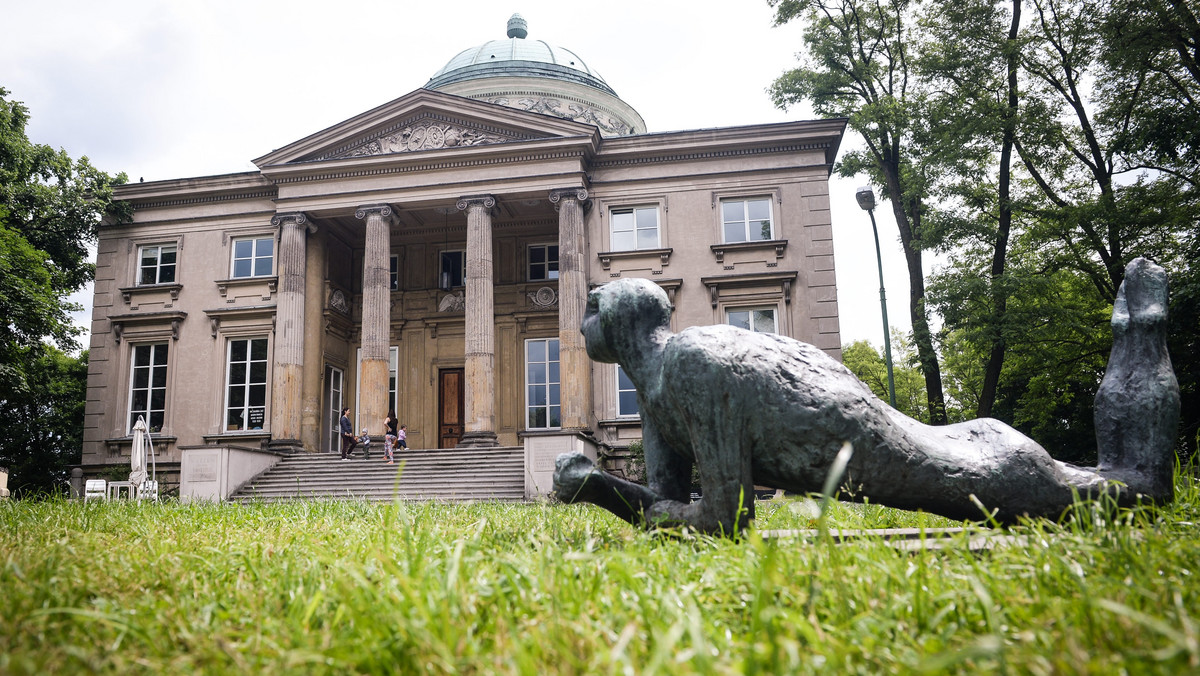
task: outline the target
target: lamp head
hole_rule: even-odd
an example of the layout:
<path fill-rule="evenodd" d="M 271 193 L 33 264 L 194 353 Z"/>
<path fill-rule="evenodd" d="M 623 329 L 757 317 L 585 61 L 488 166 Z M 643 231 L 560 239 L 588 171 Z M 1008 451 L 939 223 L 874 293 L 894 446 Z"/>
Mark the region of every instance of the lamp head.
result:
<path fill-rule="evenodd" d="M 856 190 L 855 196 L 859 205 L 863 210 L 872 211 L 876 204 L 873 189 L 869 186 L 862 186 Z"/>

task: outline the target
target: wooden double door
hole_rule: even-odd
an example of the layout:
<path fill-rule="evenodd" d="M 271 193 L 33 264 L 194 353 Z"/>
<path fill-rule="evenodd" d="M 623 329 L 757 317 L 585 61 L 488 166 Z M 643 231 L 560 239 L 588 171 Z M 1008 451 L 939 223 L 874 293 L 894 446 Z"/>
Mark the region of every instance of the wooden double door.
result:
<path fill-rule="evenodd" d="M 438 433 L 438 448 L 454 448 L 462 438 L 464 427 L 464 369 L 460 368 L 439 369 L 438 387 L 439 398 L 438 403 L 439 418 Z"/>

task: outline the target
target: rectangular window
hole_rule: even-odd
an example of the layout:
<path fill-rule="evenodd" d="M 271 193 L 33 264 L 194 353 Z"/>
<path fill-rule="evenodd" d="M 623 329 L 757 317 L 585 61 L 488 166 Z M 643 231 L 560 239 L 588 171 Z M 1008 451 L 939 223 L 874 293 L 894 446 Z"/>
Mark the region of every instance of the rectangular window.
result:
<path fill-rule="evenodd" d="M 758 198 L 721 201 L 724 243 L 774 240 L 771 199 L 767 197 Z"/>
<path fill-rule="evenodd" d="M 264 425 L 267 395 L 268 345 L 266 338 L 230 340 L 228 345 L 226 414 L 225 429 L 229 431 L 250 430 L 262 430 Z"/>
<path fill-rule="evenodd" d="M 389 350 L 389 397 L 388 410 L 395 412 L 398 406 L 397 396 L 398 356 L 398 347 L 392 346 Z"/>
<path fill-rule="evenodd" d="M 131 376 L 129 428 L 131 431 L 139 416 L 145 419 L 149 432 L 158 432 L 162 430 L 165 419 L 165 408 L 168 343 L 137 345 L 133 347 L 133 359 Z"/>
<path fill-rule="evenodd" d="M 465 286 L 465 251 L 443 251 L 440 256 L 440 271 L 438 285 L 440 289 L 445 290 Z"/>
<path fill-rule="evenodd" d="M 617 412 L 619 417 L 636 417 L 640 414 L 637 398 L 636 388 L 621 366 L 617 364 L 616 368 L 617 376 Z"/>
<path fill-rule="evenodd" d="M 614 209 L 610 212 L 611 220 L 611 242 L 613 251 L 623 251 L 659 248 L 660 243 L 657 206 Z"/>
<path fill-rule="evenodd" d="M 528 281 L 554 280 L 559 278 L 559 245 L 531 245 L 528 250 L 529 256 Z"/>
<path fill-rule="evenodd" d="M 274 240 L 273 236 L 257 238 L 239 239 L 233 241 L 232 278 L 244 278 L 268 276 L 273 275 L 273 260 Z"/>
<path fill-rule="evenodd" d="M 554 338 L 527 340 L 526 347 L 527 429 L 545 429 L 561 427 L 559 339 Z"/>
<path fill-rule="evenodd" d="M 727 320 L 728 324 L 751 331 L 767 333 L 777 333 L 776 308 L 738 308 L 727 310 Z"/>
<path fill-rule="evenodd" d="M 390 271 L 389 275 L 390 285 L 390 290 L 395 291 L 399 289 L 399 255 L 390 255 Z"/>
<path fill-rule="evenodd" d="M 398 346 L 390 346 L 389 352 L 388 410 L 396 411 L 398 407 L 398 358 L 399 350 Z M 362 401 L 362 351 L 360 347 L 356 352 L 357 366 L 357 401 Z M 374 422 L 358 416 L 362 412 L 355 410 L 355 432 L 360 431 L 362 427 L 367 427 L 370 432 L 375 429 Z M 382 421 L 378 421 L 378 427 L 382 430 Z"/>
<path fill-rule="evenodd" d="M 144 246 L 140 248 L 140 259 L 138 285 L 145 285 L 174 283 L 176 278 L 176 267 L 177 245 L 156 245 L 154 246 Z"/>

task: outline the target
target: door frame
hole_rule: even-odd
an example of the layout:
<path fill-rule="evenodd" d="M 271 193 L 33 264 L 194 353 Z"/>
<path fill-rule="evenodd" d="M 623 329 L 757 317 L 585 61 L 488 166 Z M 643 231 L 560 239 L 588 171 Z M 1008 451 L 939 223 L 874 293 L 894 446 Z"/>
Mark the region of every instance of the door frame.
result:
<path fill-rule="evenodd" d="M 464 428 L 465 369 L 461 367 L 455 368 L 438 368 L 437 388 L 438 448 L 452 448 L 461 440 Z M 445 416 L 446 407 L 444 399 L 446 395 L 445 378 L 454 374 L 458 375 L 457 402 L 457 425 L 447 422 Z M 446 439 L 454 439 L 454 445 L 447 445 Z M 453 434 L 453 427 L 457 427 L 457 435 Z"/>

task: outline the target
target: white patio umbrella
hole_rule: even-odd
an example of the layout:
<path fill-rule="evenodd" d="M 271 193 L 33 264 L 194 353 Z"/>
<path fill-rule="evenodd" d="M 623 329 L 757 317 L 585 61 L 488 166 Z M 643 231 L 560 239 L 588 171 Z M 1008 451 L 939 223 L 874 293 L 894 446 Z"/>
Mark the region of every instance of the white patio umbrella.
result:
<path fill-rule="evenodd" d="M 143 417 L 139 416 L 133 428 L 133 437 L 131 455 L 131 471 L 129 480 L 138 491 L 147 478 L 147 462 L 148 450 L 147 427 Z"/>

